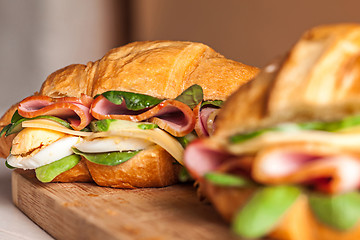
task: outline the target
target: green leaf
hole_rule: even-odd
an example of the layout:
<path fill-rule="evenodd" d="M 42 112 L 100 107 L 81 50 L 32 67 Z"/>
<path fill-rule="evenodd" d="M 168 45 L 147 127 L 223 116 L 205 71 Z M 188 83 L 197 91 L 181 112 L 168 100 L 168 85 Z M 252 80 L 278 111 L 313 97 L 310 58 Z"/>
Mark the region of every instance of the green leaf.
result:
<path fill-rule="evenodd" d="M 188 144 L 189 144 L 194 140 L 198 138 L 195 132 L 195 131 L 192 132 L 182 137 L 175 137 L 180 144 L 181 144 L 183 148 L 186 148 Z"/>
<path fill-rule="evenodd" d="M 90 123 L 90 127 L 93 132 L 113 131 L 125 129 L 136 129 L 141 128 L 139 129 L 145 128 L 152 129 L 156 127 L 157 126 L 156 124 L 146 123 L 139 123 L 125 120 L 111 119 L 104 119 L 102 120 L 94 121 Z M 142 125 L 144 126 L 139 126 Z"/>
<path fill-rule="evenodd" d="M 241 134 L 235 135 L 230 137 L 230 142 L 233 143 L 240 143 L 251 139 L 259 136 L 265 133 L 271 131 L 268 129 L 264 129 L 260 130 L 243 134 Z"/>
<path fill-rule="evenodd" d="M 108 100 L 113 103 L 119 105 L 125 100 L 125 102 L 127 109 L 135 111 L 142 110 L 156 105 L 163 101 L 164 100 L 160 99 L 147 95 L 135 93 L 120 91 L 107 91 L 107 92 L 100 94 L 102 95 Z"/>
<path fill-rule="evenodd" d="M 237 134 L 230 137 L 230 143 L 240 143 L 250 139 L 254 138 L 263 134 L 267 132 L 274 131 L 281 131 L 286 132 L 290 131 L 313 130 L 320 131 L 335 132 L 343 129 L 352 127 L 356 126 L 360 124 L 360 115 L 356 116 L 351 116 L 343 119 L 339 121 L 329 122 L 323 122 L 315 121 L 311 122 L 295 123 L 281 124 L 277 126 L 269 128 L 266 128 L 247 133 Z"/>
<path fill-rule="evenodd" d="M 123 152 L 117 152 L 97 153 L 86 153 L 82 152 L 75 148 L 72 148 L 74 153 L 80 155 L 84 157 L 89 161 L 98 164 L 111 166 L 115 166 L 125 162 L 133 157 L 142 150 L 135 151 Z"/>
<path fill-rule="evenodd" d="M 10 165 L 9 164 L 6 160 L 5 162 L 5 166 L 10 169 L 14 169 L 17 168 Z"/>
<path fill-rule="evenodd" d="M 203 99 L 203 91 L 200 85 L 199 85 L 196 84 L 191 86 L 182 93 L 177 97 L 174 99 L 176 100 L 186 104 L 187 105 L 192 109 L 198 105 Z"/>
<path fill-rule="evenodd" d="M 223 102 L 222 100 L 215 100 L 211 101 L 206 101 L 202 102 L 201 107 L 208 105 L 209 105 L 217 107 L 221 108 L 220 107 L 222 106 Z"/>
<path fill-rule="evenodd" d="M 345 231 L 350 229 L 354 227 L 359 222 L 360 218 L 360 192 L 351 192 L 345 194 L 330 196 L 323 194 L 315 193 L 309 194 L 309 202 L 311 208 L 318 220 L 329 226 L 341 231 Z"/>
<path fill-rule="evenodd" d="M 110 126 L 112 122 L 116 121 L 116 119 L 105 119 L 97 121 L 93 121 L 90 123 L 90 127 L 93 132 L 99 132 L 108 131 Z"/>
<path fill-rule="evenodd" d="M 192 178 L 191 176 L 185 167 L 182 166 L 179 172 L 179 173 L 178 177 L 180 182 L 187 182 L 193 179 Z"/>
<path fill-rule="evenodd" d="M 204 175 L 205 179 L 212 183 L 212 184 L 225 187 L 244 187 L 253 185 L 253 184 L 250 180 L 243 177 L 226 173 L 209 172 Z"/>
<path fill-rule="evenodd" d="M 11 121 L 11 123 L 15 123 L 21 119 L 25 117 L 22 117 L 18 112 L 18 110 L 16 110 L 13 115 Z"/>
<path fill-rule="evenodd" d="M 44 182 L 50 182 L 57 176 L 64 172 L 69 170 L 77 165 L 81 159 L 81 157 L 77 155 L 73 154 L 56 161 L 46 165 L 40 167 L 36 169 L 35 170 L 36 176 L 39 181 Z"/>
<path fill-rule="evenodd" d="M 4 127 L 3 128 L 0 133 L 0 137 L 1 137 L 5 135 L 6 135 L 7 131 L 11 128 L 12 124 L 9 124 Z"/>
<path fill-rule="evenodd" d="M 246 205 L 238 212 L 232 224 L 232 228 L 234 232 L 243 237 L 250 238 L 258 238 L 267 234 L 277 223 L 281 217 L 286 211 L 295 201 L 300 194 L 300 189 L 293 186 L 272 186 L 270 187 L 265 187 L 256 192 Z"/>
<path fill-rule="evenodd" d="M 339 126 L 339 130 L 342 129 L 352 127 L 359 125 L 360 125 L 360 115 L 355 115 L 357 116 L 350 116 L 345 118 L 341 121 L 340 122 Z"/>
<path fill-rule="evenodd" d="M 158 128 L 158 125 L 156 124 L 149 123 L 145 123 L 143 124 L 139 124 L 138 127 L 139 128 L 143 130 L 149 130 L 153 129 Z"/>
<path fill-rule="evenodd" d="M 8 136 L 12 134 L 20 132 L 23 128 L 22 126 L 22 122 L 29 120 L 38 119 L 46 119 L 54 121 L 70 129 L 72 129 L 69 123 L 66 121 L 57 117 L 46 115 L 42 115 L 44 116 L 39 116 L 32 118 L 23 118 L 23 117 L 19 119 L 15 122 L 11 124 L 10 125 L 6 131 L 5 137 L 6 136 Z M 16 120 L 18 118 L 16 117 L 15 117 Z M 1 134 L 3 134 L 3 132 L 0 133 Z M 14 118 L 14 114 L 13 117 Z"/>

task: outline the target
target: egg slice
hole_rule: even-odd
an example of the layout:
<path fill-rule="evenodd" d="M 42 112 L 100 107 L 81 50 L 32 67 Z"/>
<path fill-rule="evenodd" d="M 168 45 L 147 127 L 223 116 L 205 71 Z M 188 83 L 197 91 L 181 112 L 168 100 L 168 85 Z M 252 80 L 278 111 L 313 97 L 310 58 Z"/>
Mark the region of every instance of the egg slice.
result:
<path fill-rule="evenodd" d="M 141 150 L 146 148 L 152 145 L 154 145 L 155 144 L 151 142 L 143 139 L 126 137 L 108 137 L 104 138 L 99 138 L 89 141 L 83 141 L 75 145 L 74 147 L 83 152 L 90 153 L 109 152 L 118 151 Z"/>
<path fill-rule="evenodd" d="M 28 169 L 34 169 L 39 167 L 53 162 L 70 155 L 73 154 L 72 147 L 76 144 L 83 140 L 82 138 L 71 136 L 69 137 L 65 137 L 58 140 L 52 143 L 40 151 L 33 155 L 24 156 L 20 155 L 14 155 L 10 154 L 7 159 L 9 165 L 17 168 Z"/>
<path fill-rule="evenodd" d="M 26 128 L 19 132 L 13 140 L 12 144 L 11 153 L 13 155 L 20 155 L 24 156 L 33 155 L 52 143 L 66 136 L 66 134 L 46 129 Z"/>

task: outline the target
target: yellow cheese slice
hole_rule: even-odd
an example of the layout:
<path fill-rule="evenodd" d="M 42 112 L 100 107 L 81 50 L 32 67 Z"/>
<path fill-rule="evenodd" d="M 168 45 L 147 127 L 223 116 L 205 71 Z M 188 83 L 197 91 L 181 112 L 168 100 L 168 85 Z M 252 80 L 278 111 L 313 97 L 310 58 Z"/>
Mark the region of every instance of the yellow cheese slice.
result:
<path fill-rule="evenodd" d="M 255 138 L 246 141 L 241 143 L 233 144 L 228 144 L 228 149 L 230 153 L 238 155 L 255 153 L 261 149 L 267 146 L 276 144 L 287 143 L 292 143 L 301 142 L 326 144 L 332 146 L 342 149 L 356 152 L 360 152 L 360 133 L 342 133 L 319 131 L 312 131 L 305 131 L 273 132 L 268 132 L 261 135 Z"/>
<path fill-rule="evenodd" d="M 88 136 L 92 134 L 91 132 L 85 132 L 72 130 L 54 121 L 47 119 L 35 119 L 33 120 L 29 120 L 25 121 L 22 123 L 22 127 L 27 128 L 34 128 L 47 129 L 51 130 L 65 133 L 71 135 L 77 136 L 81 136 L 83 137 Z"/>
<path fill-rule="evenodd" d="M 112 137 L 116 136 L 125 137 L 130 137 L 148 140 L 162 147 L 171 155 L 181 164 L 183 164 L 183 157 L 184 149 L 180 143 L 174 138 L 170 135 L 164 131 L 158 128 L 154 129 L 145 130 L 138 128 L 137 124 L 133 124 L 133 122 L 122 120 L 117 121 L 124 121 L 124 129 L 117 129 L 116 131 L 96 132 L 87 132 L 77 131 L 69 129 L 54 121 L 46 119 L 34 119 L 22 122 L 22 127 L 27 128 L 36 128 L 49 129 L 55 131 L 62 132 L 70 135 L 86 137 L 85 141 L 86 140 L 91 140 L 97 138 Z M 127 121 L 130 124 L 126 124 Z"/>

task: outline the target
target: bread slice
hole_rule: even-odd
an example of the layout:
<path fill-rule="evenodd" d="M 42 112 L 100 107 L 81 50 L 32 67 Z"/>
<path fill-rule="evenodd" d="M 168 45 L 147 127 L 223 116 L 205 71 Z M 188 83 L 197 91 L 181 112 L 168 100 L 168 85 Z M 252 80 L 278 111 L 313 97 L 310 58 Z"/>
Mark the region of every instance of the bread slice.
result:
<path fill-rule="evenodd" d="M 99 165 L 86 160 L 86 163 L 92 178 L 99 186 L 103 186 L 119 188 L 155 187 L 161 187 L 171 185 L 178 182 L 178 176 L 181 166 L 162 148 L 156 145 L 142 151 L 124 163 L 114 166 Z"/>
<path fill-rule="evenodd" d="M 217 120 L 215 134 L 206 141 L 207 146 L 215 145 L 225 151 L 236 148 L 235 144 L 231 145 L 229 137 L 235 135 L 273 126 L 281 123 L 311 121 L 332 121 L 360 113 L 360 24 L 342 24 L 321 26 L 308 30 L 288 53 L 267 66 L 251 81 L 242 86 L 229 97 L 220 111 Z M 273 239 L 296 240 L 306 239 L 311 240 L 360 239 L 360 226 L 345 232 L 335 230 L 318 221 L 310 209 L 307 193 L 303 193 L 290 208 L 266 237 Z M 296 171 L 293 179 L 285 178 L 280 181 L 271 175 L 267 180 L 264 170 L 268 170 L 270 163 L 255 167 L 268 150 L 280 149 L 282 151 L 291 150 L 297 153 L 313 153 L 321 155 L 333 155 L 340 154 L 359 157 L 358 152 L 353 149 L 345 151 L 345 147 L 341 148 L 335 145 L 326 145 L 314 139 L 309 135 L 308 139 L 301 141 L 294 135 L 294 141 L 280 143 L 273 140 L 268 149 L 261 145 L 259 150 L 247 153 L 246 158 L 253 158 L 251 170 L 246 173 L 252 174 L 252 180 L 266 185 L 303 183 L 319 171 L 332 173 L 333 169 L 321 167 L 314 165 L 305 169 Z M 209 200 L 226 221 L 232 222 L 236 214 L 252 196 L 255 188 L 237 188 L 216 186 L 203 179 L 199 179 L 199 189 Z M 244 153 L 236 153 L 232 151 L 231 156 L 239 161 L 245 157 Z M 282 161 L 271 165 L 275 172 L 280 172 Z M 337 179 L 332 175 L 328 175 L 332 180 Z M 349 189 L 342 190 L 337 192 L 349 191 Z M 356 189 L 353 185 L 350 189 Z"/>
<path fill-rule="evenodd" d="M 200 43 L 173 41 L 156 41 L 152 42 L 135 42 L 109 51 L 99 62 L 94 79 L 92 96 L 110 90 L 128 91 L 147 94 L 159 98 L 175 98 L 179 95 L 187 88 L 194 84 L 198 84 L 202 86 L 204 91 L 205 100 L 212 99 L 224 100 L 228 96 L 236 90 L 239 86 L 248 81 L 257 74 L 258 68 L 247 65 L 227 59 L 209 47 Z"/>
<path fill-rule="evenodd" d="M 315 120 L 326 121 L 338 120 L 346 116 L 360 113 L 360 89 L 359 85 L 360 73 L 360 25 L 354 24 L 343 24 L 339 25 L 328 25 L 316 27 L 306 32 L 286 56 L 264 68 L 255 79 L 237 90 L 226 102 L 218 116 L 217 123 L 217 129 L 215 133 L 224 137 L 237 133 L 245 132 L 285 122 L 295 122 Z"/>

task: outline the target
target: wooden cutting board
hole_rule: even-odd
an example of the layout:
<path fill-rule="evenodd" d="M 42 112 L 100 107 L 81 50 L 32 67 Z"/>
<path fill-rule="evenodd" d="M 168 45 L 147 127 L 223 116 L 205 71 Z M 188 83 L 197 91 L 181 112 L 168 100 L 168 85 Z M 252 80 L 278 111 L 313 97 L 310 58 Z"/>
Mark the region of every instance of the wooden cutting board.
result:
<path fill-rule="evenodd" d="M 39 182 L 32 171 L 14 170 L 12 178 L 13 203 L 32 220 L 56 239 L 100 239 L 104 240 L 121 239 L 155 240 L 182 239 L 199 239 L 203 240 L 220 239 L 237 239 L 230 231 L 228 227 L 210 205 L 199 201 L 194 188 L 190 185 L 183 184 L 162 188 L 128 190 L 100 187 L 90 183 L 52 183 L 44 184 Z"/>

